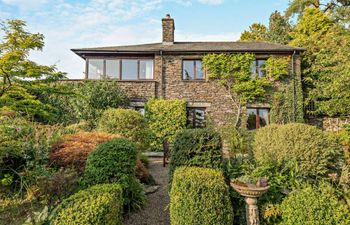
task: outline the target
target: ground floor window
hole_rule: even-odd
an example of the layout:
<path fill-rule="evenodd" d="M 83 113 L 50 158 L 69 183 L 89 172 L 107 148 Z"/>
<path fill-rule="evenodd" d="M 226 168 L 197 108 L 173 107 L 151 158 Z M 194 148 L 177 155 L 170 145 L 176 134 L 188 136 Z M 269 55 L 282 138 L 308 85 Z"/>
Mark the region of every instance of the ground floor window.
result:
<path fill-rule="evenodd" d="M 267 125 L 269 124 L 269 109 L 265 108 L 247 108 L 248 117 L 247 126 L 248 130 L 251 130 L 266 126 Z"/>
<path fill-rule="evenodd" d="M 187 109 L 187 124 L 188 128 L 201 128 L 205 127 L 206 123 L 205 122 L 205 108 L 201 108 L 189 107 Z"/>

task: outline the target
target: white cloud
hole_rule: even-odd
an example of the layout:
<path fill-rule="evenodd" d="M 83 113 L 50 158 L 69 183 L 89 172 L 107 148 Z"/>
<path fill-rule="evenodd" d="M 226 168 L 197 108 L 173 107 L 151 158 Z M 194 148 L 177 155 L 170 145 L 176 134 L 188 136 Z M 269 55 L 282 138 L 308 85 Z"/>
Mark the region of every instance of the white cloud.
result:
<path fill-rule="evenodd" d="M 224 0 L 196 0 L 199 2 L 203 4 L 214 5 L 219 5 L 224 3 Z"/>
<path fill-rule="evenodd" d="M 30 10 L 35 9 L 49 2 L 47 1 L 49 0 L 0 0 L 4 3 L 8 5 L 15 6 L 21 9 L 22 10 Z"/>

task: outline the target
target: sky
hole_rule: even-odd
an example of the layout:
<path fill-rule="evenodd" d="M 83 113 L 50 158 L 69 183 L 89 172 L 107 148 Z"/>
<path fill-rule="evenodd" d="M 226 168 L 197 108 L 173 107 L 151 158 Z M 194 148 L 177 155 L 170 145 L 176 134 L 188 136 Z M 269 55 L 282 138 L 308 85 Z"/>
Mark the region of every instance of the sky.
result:
<path fill-rule="evenodd" d="M 161 42 L 161 19 L 168 13 L 175 21 L 175 41 L 234 41 L 239 39 L 240 33 L 247 29 L 252 23 L 257 22 L 268 24 L 269 15 L 275 10 L 284 11 L 288 4 L 288 0 L 153 0 L 0 0 L 0 20 L 13 19 L 20 19 L 27 22 L 27 28 L 30 32 L 45 34 L 45 46 L 42 52 L 31 52 L 30 59 L 44 65 L 56 65 L 58 70 L 66 72 L 69 78 L 84 78 L 84 60 L 69 50 L 73 48 L 108 46 Z"/>

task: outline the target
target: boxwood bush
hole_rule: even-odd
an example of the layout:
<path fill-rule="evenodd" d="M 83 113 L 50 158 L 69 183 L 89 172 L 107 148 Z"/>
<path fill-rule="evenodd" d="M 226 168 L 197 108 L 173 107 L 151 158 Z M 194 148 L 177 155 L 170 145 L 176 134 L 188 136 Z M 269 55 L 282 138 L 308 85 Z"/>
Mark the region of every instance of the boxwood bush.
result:
<path fill-rule="evenodd" d="M 125 206 L 129 209 L 135 209 L 143 206 L 145 199 L 142 187 L 140 183 L 137 180 L 134 173 L 136 164 L 137 152 L 135 145 L 130 140 L 122 138 L 116 138 L 97 146 L 97 148 L 89 154 L 82 180 L 82 186 L 89 186 L 104 183 L 112 183 L 117 182 L 121 184 L 123 188 Z"/>
<path fill-rule="evenodd" d="M 312 225 L 316 224 L 321 225 L 346 225 L 350 224 L 350 212 L 349 208 L 346 204 L 339 201 L 335 192 L 329 185 L 323 185 L 317 189 L 310 186 L 307 186 L 300 190 L 296 190 L 290 194 L 287 198 L 285 198 L 281 205 L 282 220 L 281 224 L 286 225 Z"/>
<path fill-rule="evenodd" d="M 133 141 L 137 144 L 138 149 L 142 150 L 146 150 L 148 147 L 148 136 L 149 132 L 147 130 L 147 123 L 144 117 L 140 113 L 135 110 L 129 109 L 123 109 L 119 108 L 119 109 L 110 108 L 103 112 L 98 124 L 98 130 L 104 132 L 115 134 L 118 134 Z"/>
<path fill-rule="evenodd" d="M 170 167 L 169 169 L 171 178 L 173 173 L 178 166 L 195 166 L 200 167 L 221 169 L 223 167 L 222 148 L 222 144 L 220 135 L 215 131 L 211 129 L 187 129 L 177 135 L 174 144 L 171 154 Z"/>
<path fill-rule="evenodd" d="M 186 127 L 186 102 L 182 100 L 177 100 L 151 99 L 146 103 L 145 108 L 145 115 L 149 125 L 149 127 L 153 135 L 151 143 L 152 150 L 162 151 L 162 144 L 165 139 L 171 142 L 175 139 L 176 134 L 178 133 Z"/>
<path fill-rule="evenodd" d="M 322 176 L 338 169 L 337 167 L 342 161 L 342 149 L 337 143 L 337 142 L 321 130 L 313 126 L 295 123 L 294 124 L 278 125 L 271 125 L 260 129 L 256 131 L 253 148 L 254 157 L 261 166 L 269 162 L 296 161 L 298 164 L 299 175 L 303 177 L 313 177 Z"/>
<path fill-rule="evenodd" d="M 221 171 L 213 169 L 194 167 L 178 167 L 175 172 L 172 187 L 170 193 L 170 219 L 172 225 L 231 225 L 233 222 L 233 212 L 229 196 L 229 189 L 225 182 L 224 177 Z"/>
<path fill-rule="evenodd" d="M 80 191 L 66 199 L 58 206 L 50 224 L 59 225 L 98 224 L 121 225 L 122 223 L 123 199 L 122 188 L 119 184 L 113 183 L 115 184 L 101 184 L 93 186 L 85 190 Z"/>

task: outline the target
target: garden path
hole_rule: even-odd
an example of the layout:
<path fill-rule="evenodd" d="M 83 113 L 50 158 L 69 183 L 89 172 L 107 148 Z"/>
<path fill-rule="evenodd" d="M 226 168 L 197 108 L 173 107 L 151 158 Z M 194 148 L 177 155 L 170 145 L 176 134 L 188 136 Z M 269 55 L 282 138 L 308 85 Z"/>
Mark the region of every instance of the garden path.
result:
<path fill-rule="evenodd" d="M 127 225 L 169 225 L 170 223 L 168 206 L 169 202 L 168 189 L 168 166 L 164 168 L 162 158 L 149 158 L 150 163 L 149 168 L 150 172 L 160 187 L 155 193 L 149 194 L 147 196 L 147 202 L 145 207 L 141 210 L 130 214 L 128 218 L 125 219 L 124 224 Z"/>

